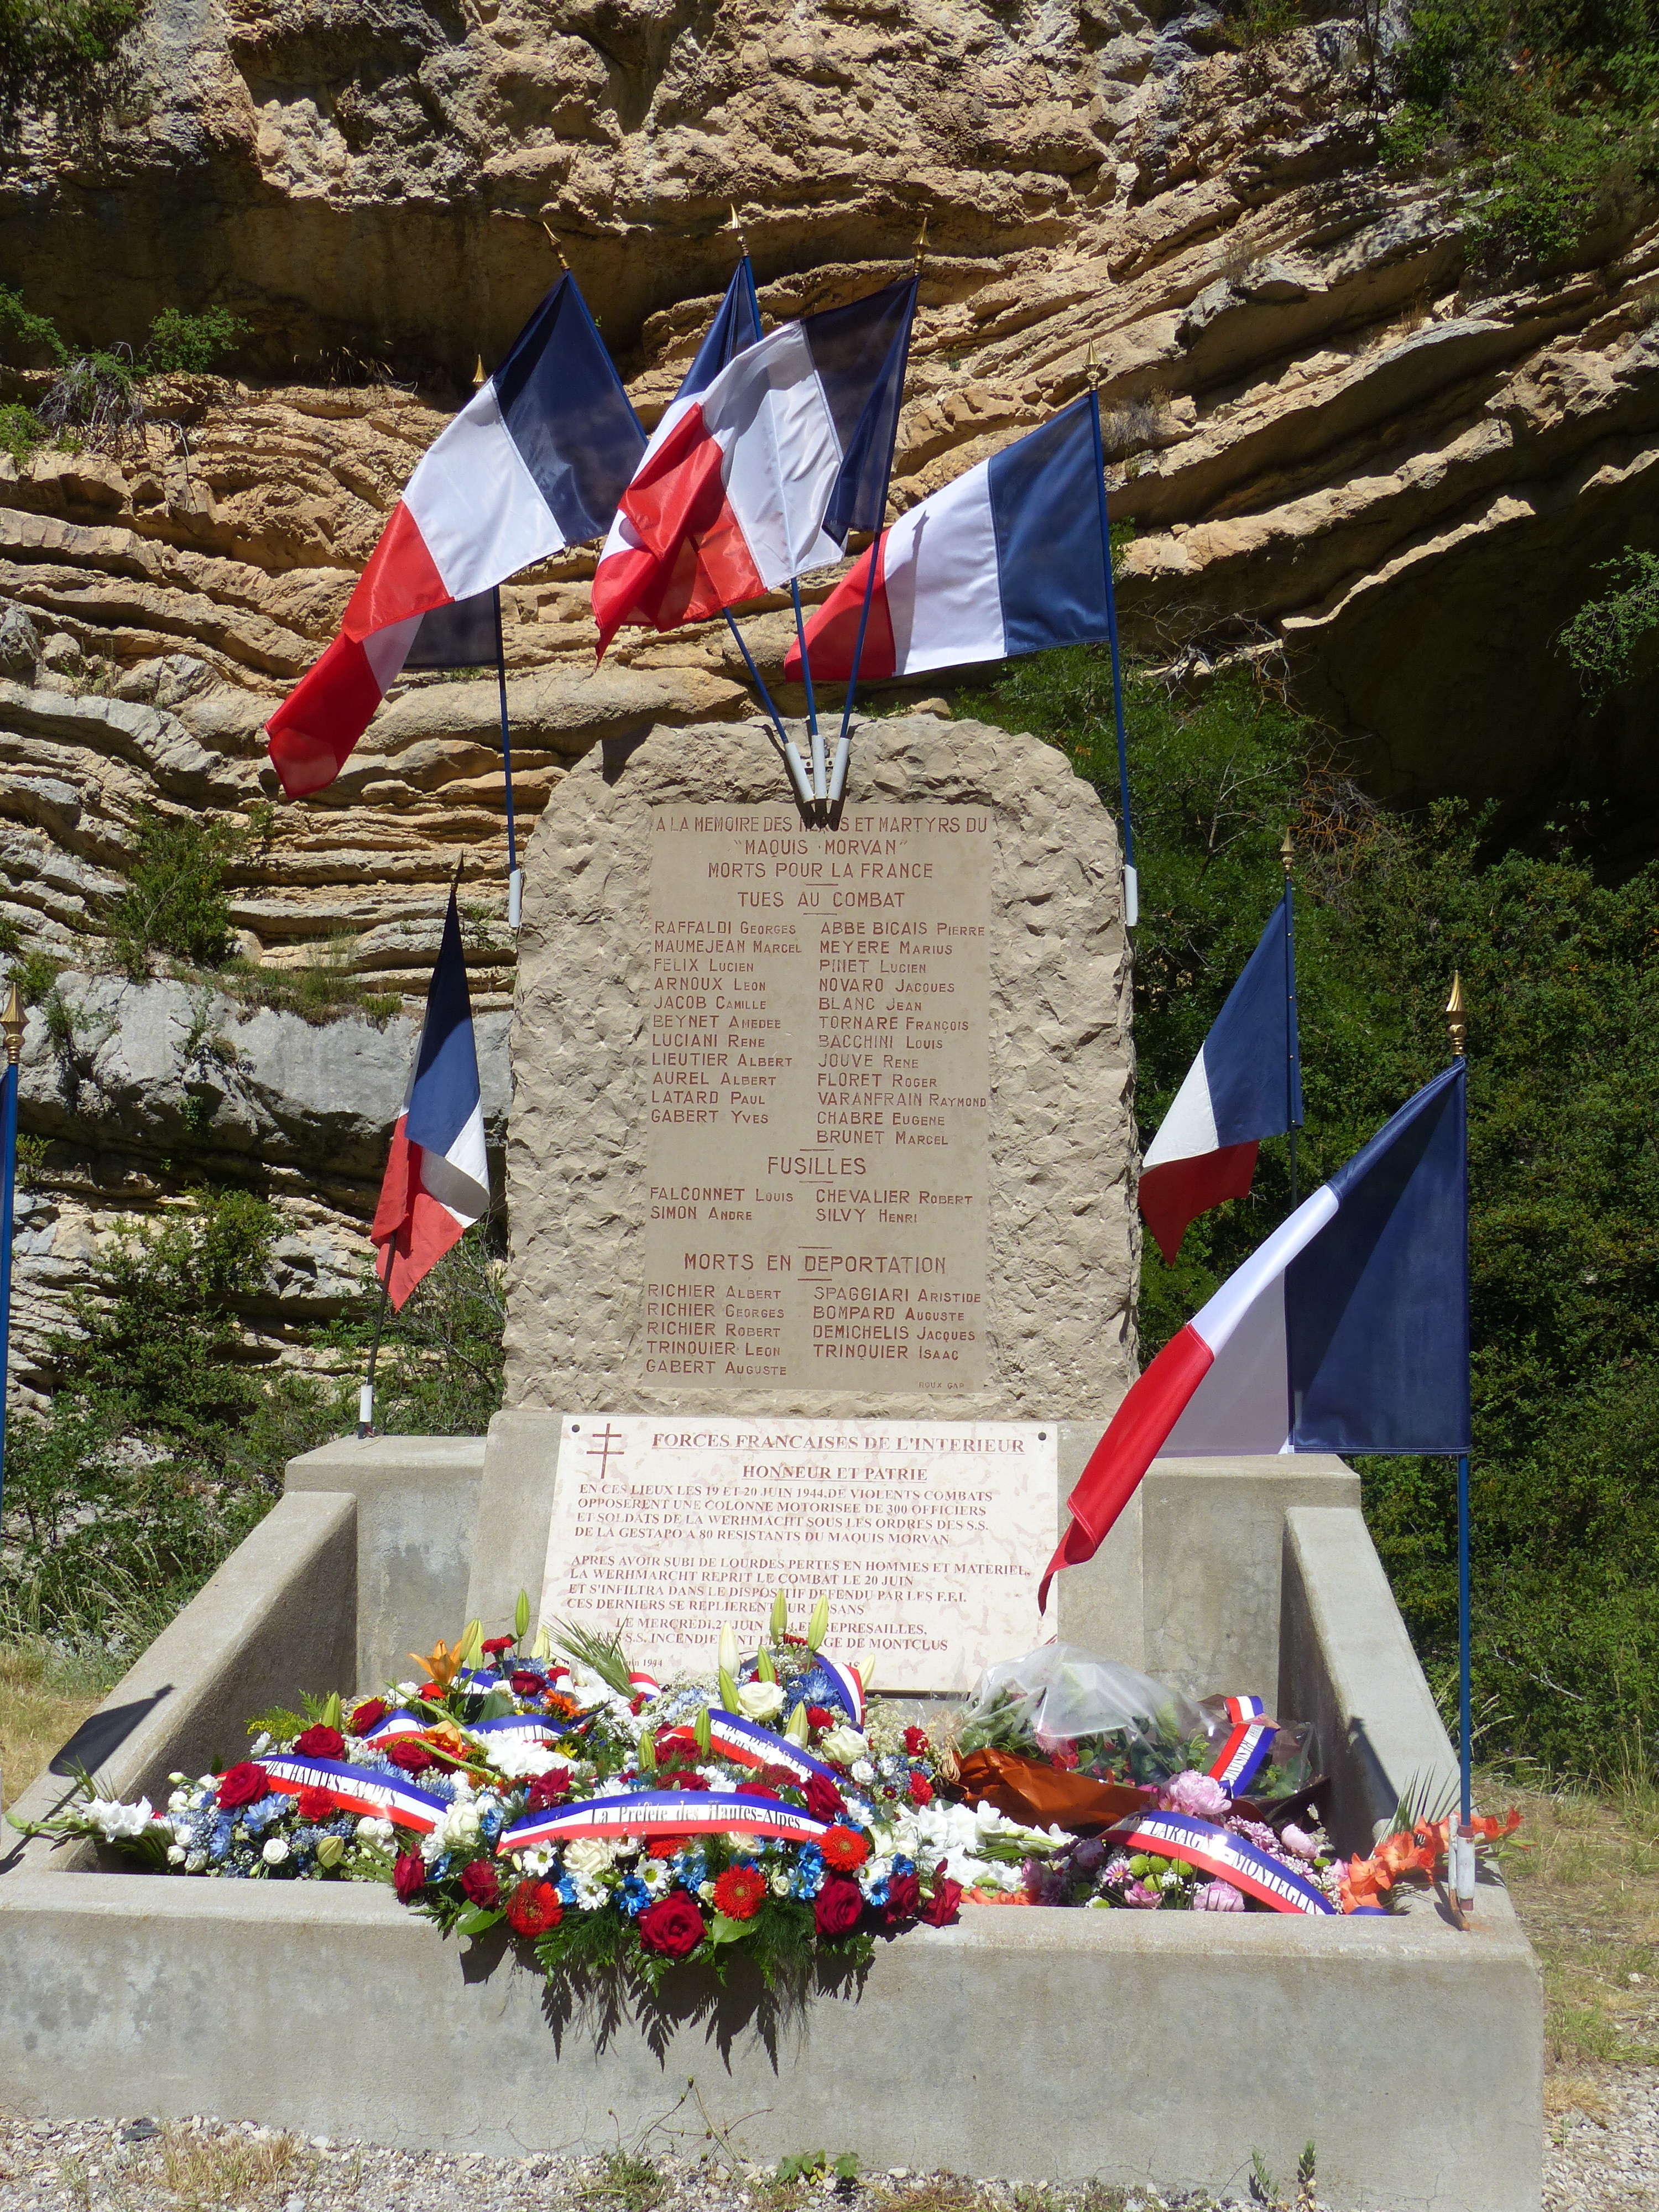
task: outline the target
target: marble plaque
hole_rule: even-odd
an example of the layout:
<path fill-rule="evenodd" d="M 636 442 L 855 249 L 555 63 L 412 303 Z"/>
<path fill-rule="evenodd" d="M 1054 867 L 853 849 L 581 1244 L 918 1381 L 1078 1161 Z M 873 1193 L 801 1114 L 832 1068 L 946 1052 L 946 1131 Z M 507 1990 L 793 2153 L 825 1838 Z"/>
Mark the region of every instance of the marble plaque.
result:
<path fill-rule="evenodd" d="M 988 939 L 994 838 L 990 812 L 969 807 L 851 806 L 836 831 L 805 830 L 793 810 L 654 807 L 649 842 L 651 967 L 645 1281 L 634 1372 L 658 1386 L 680 1379 L 702 1387 L 971 1391 L 985 1382 L 990 1033 Z"/>
<path fill-rule="evenodd" d="M 988 1662 L 1029 1649 L 1043 1633 L 1036 1603 L 1037 1582 L 1054 1547 L 1057 1511 L 1057 1431 L 1054 1424 L 821 1421 L 661 1415 L 581 1415 L 562 1422 L 541 1617 L 547 1623 L 572 1620 L 621 1633 L 632 1661 L 663 1674 L 710 1667 L 722 1624 L 730 1621 L 746 1646 L 757 1639 L 778 1589 L 787 1591 L 798 1628 L 818 1594 L 830 1600 L 829 1648 L 847 1659 L 873 1658 L 877 1686 L 893 1692 L 957 1693 L 969 1690 Z"/>

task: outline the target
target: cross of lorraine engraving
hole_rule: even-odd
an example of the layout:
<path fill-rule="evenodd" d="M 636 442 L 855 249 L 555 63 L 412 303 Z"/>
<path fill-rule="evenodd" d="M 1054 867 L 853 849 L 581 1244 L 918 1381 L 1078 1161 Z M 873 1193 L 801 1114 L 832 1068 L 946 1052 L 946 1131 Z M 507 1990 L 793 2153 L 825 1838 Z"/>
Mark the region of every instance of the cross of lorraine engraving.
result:
<path fill-rule="evenodd" d="M 608 1473 L 609 1458 L 614 1454 L 619 1457 L 623 1455 L 625 1440 L 620 1433 L 614 1431 L 608 1422 L 604 1430 L 591 1440 L 586 1449 L 586 1456 L 591 1457 L 599 1453 L 601 1460 L 599 1473 L 602 1480 Z"/>

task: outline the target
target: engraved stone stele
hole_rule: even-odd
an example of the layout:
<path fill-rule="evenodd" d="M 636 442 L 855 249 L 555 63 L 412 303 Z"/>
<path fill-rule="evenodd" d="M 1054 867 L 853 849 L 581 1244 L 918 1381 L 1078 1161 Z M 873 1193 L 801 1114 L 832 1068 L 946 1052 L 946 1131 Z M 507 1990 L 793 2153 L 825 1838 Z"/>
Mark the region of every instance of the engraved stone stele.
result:
<path fill-rule="evenodd" d="M 1115 823 L 1058 750 L 1028 735 L 917 715 L 856 725 L 846 806 L 836 829 L 803 825 L 763 722 L 656 733 L 629 752 L 594 752 L 556 787 L 529 845 L 513 1036 L 506 1401 L 508 1407 L 977 1419 L 1100 1418 L 1135 1373 L 1130 1297 L 1139 1246 L 1133 1203 L 1128 969 Z"/>

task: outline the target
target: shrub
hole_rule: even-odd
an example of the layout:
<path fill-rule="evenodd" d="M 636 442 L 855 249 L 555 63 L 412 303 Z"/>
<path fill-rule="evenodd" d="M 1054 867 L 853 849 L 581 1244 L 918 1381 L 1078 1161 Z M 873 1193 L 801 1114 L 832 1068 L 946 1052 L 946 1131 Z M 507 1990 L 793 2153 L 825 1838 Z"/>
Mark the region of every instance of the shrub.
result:
<path fill-rule="evenodd" d="M 1659 555 L 1627 548 L 1622 555 L 1599 565 L 1596 573 L 1613 580 L 1613 588 L 1601 598 L 1588 600 L 1560 632 L 1557 643 L 1577 674 L 1583 696 L 1596 708 L 1632 678 L 1637 648 L 1659 625 Z"/>
<path fill-rule="evenodd" d="M 198 316 L 190 316 L 173 307 L 164 308 L 153 320 L 143 357 L 146 372 L 160 374 L 204 374 L 213 369 L 248 330 L 248 325 L 216 304 Z"/>
<path fill-rule="evenodd" d="M 136 811 L 125 889 L 109 914 L 108 930 L 112 952 L 128 975 L 137 980 L 147 975 L 155 955 L 167 952 L 193 966 L 214 968 L 225 960 L 231 951 L 230 904 L 223 885 L 226 866 L 245 847 L 247 833 L 238 824 L 188 815 L 164 816 L 145 805 Z"/>
<path fill-rule="evenodd" d="M 21 295 L 13 288 L 0 283 L 0 358 L 13 367 L 25 368 L 63 365 L 68 359 L 68 349 L 52 321 L 24 307 Z"/>
<path fill-rule="evenodd" d="M 138 0 L 0 0 L 0 136 L 14 132 L 22 108 L 52 109 L 64 119 L 82 125 L 93 121 L 120 40 L 138 20 Z"/>
<path fill-rule="evenodd" d="M 35 449 L 46 438 L 46 433 L 38 416 L 29 409 L 14 403 L 0 404 L 0 451 L 20 465 L 27 462 Z"/>
<path fill-rule="evenodd" d="M 62 438 L 75 436 L 96 447 L 118 453 L 139 434 L 144 419 L 141 376 L 131 359 L 130 349 L 123 345 L 112 351 L 97 350 L 70 357 L 58 373 L 37 410 L 42 423 Z"/>

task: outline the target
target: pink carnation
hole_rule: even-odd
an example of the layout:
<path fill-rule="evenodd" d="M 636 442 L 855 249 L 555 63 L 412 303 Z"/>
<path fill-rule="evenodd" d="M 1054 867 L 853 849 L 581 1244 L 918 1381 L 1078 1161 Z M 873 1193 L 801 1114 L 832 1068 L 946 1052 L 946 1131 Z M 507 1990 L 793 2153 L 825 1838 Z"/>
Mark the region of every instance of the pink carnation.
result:
<path fill-rule="evenodd" d="M 1126 1905 L 1143 1909 L 1157 1909 L 1162 1905 L 1161 1893 L 1152 1889 L 1141 1881 L 1137 1880 L 1131 1882 L 1123 1892 L 1123 1900 Z"/>
<path fill-rule="evenodd" d="M 1314 1860 L 1317 1855 L 1316 1847 L 1312 1839 L 1297 1826 L 1287 1824 L 1280 1832 L 1279 1840 L 1283 1847 L 1297 1857 L 1309 1861 Z"/>
<path fill-rule="evenodd" d="M 1165 1784 L 1160 1792 L 1159 1803 L 1163 1810 L 1216 1822 L 1224 1818 L 1231 1804 L 1227 1794 L 1212 1777 L 1190 1770 L 1182 1772 Z"/>
<path fill-rule="evenodd" d="M 1234 1911 L 1245 1910 L 1245 1897 L 1236 1887 L 1223 1880 L 1216 1879 L 1200 1887 L 1194 1896 L 1192 1909 L 1195 1911 Z"/>

